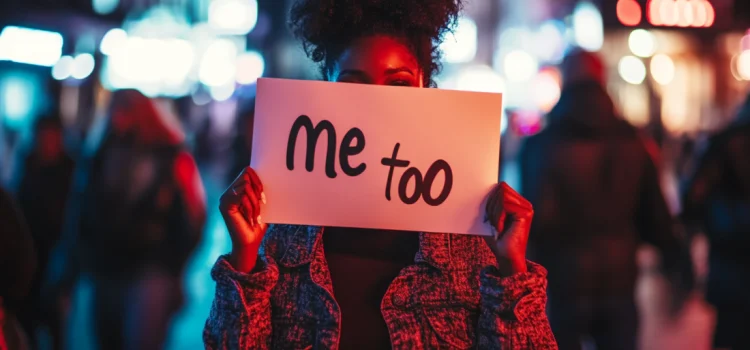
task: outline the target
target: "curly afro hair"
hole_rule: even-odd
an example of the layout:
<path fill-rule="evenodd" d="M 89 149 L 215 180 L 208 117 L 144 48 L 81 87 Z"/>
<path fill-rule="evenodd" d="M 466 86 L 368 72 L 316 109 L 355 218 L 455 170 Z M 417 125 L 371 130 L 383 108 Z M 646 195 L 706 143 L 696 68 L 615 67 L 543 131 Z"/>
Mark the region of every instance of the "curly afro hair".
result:
<path fill-rule="evenodd" d="M 446 33 L 453 30 L 462 7 L 462 0 L 297 0 L 290 11 L 290 27 L 294 35 L 301 40 L 305 51 L 312 60 L 320 65 L 322 76 L 326 79 L 331 72 L 334 62 L 353 40 L 364 36 L 377 34 L 392 35 L 401 38 L 413 50 L 424 75 L 425 86 L 435 86 L 433 78 L 440 70 L 441 53 L 438 47 Z"/>

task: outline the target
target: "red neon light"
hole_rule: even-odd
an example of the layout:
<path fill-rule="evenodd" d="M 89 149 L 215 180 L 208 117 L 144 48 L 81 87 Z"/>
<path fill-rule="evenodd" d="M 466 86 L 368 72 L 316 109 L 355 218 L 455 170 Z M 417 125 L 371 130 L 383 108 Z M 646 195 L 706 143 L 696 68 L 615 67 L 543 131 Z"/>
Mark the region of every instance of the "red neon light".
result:
<path fill-rule="evenodd" d="M 704 4 L 706 4 L 707 18 L 705 24 L 702 26 L 707 27 L 709 27 L 713 25 L 715 21 L 716 13 L 715 15 L 715 10 L 711 4 L 707 2 L 704 1 Z"/>
<path fill-rule="evenodd" d="M 623 25 L 630 26 L 635 26 L 641 23 L 642 17 L 642 10 L 640 5 L 634 0 L 619 0 L 617 4 L 617 16 L 619 20 Z"/>
<path fill-rule="evenodd" d="M 650 0 L 647 5 L 647 16 L 649 23 L 655 26 L 704 27 L 709 27 L 714 24 L 716 15 L 713 5 L 708 0 Z"/>

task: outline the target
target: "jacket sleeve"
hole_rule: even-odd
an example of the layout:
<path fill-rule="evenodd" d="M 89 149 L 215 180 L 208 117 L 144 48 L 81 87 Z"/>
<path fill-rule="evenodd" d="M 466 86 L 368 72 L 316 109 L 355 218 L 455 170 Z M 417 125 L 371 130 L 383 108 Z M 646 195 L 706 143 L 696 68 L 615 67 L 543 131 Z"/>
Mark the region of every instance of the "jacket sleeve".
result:
<path fill-rule="evenodd" d="M 213 268 L 211 274 L 216 283 L 216 289 L 215 296 L 209 317 L 206 323 L 203 336 L 205 349 L 271 349 L 271 292 L 275 286 L 279 275 L 278 267 L 270 261 L 261 253 L 254 271 L 248 274 L 236 271 L 227 260 L 228 256 L 220 257 Z"/>
<path fill-rule="evenodd" d="M 557 344 L 549 324 L 545 311 L 547 297 L 546 292 L 546 270 L 540 265 L 527 261 L 528 271 L 509 277 L 501 277 L 497 268 L 493 266 L 485 268 L 480 274 L 480 314 L 478 328 L 478 349 L 501 349 L 505 350 L 518 349 L 558 349 Z"/>

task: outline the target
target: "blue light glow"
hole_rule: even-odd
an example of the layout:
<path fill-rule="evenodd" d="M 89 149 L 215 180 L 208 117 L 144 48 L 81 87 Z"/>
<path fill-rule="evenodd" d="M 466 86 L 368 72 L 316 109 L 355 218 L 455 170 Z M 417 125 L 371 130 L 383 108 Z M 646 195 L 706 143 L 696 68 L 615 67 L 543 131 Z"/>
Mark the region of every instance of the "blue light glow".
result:
<path fill-rule="evenodd" d="M 60 58 L 62 54 L 63 38 L 60 33 L 27 28 L 12 26 L 7 26 L 0 33 L 0 60 L 7 60 L 20 63 L 50 67 L 54 65 Z"/>
<path fill-rule="evenodd" d="M 34 100 L 36 92 L 34 84 L 34 80 L 23 76 L 11 75 L 0 78 L 0 115 L 7 126 L 13 129 L 17 129 L 21 127 L 29 121 L 33 115 L 34 111 Z"/>

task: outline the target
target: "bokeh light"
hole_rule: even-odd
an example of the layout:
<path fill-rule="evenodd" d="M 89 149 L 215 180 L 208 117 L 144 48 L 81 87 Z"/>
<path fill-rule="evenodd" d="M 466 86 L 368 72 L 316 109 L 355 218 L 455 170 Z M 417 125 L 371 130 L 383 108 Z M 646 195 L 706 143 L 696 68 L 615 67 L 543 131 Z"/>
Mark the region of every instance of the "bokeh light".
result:
<path fill-rule="evenodd" d="M 183 96 L 188 94 L 196 78 L 191 76 L 195 67 L 195 49 L 191 43 L 182 39 L 157 39 L 132 36 L 127 38 L 123 46 L 107 57 L 103 67 L 102 81 L 107 88 L 135 88 L 149 95 Z"/>
<path fill-rule="evenodd" d="M 258 17 L 258 6 L 256 0 L 212 0 L 209 5 L 208 18 L 208 23 L 215 29 L 223 33 L 228 34 L 244 35 L 252 31 L 257 23 Z"/>
<path fill-rule="evenodd" d="M 629 36 L 628 42 L 630 50 L 634 55 L 645 58 L 653 56 L 657 49 L 657 45 L 655 36 L 649 31 L 644 29 L 637 29 L 633 30 Z"/>
<path fill-rule="evenodd" d="M 638 58 L 633 56 L 624 56 L 620 61 L 618 65 L 618 69 L 619 73 L 623 80 L 631 84 L 637 85 L 643 83 L 646 77 L 646 68 L 642 61 Z"/>
<path fill-rule="evenodd" d="M 548 20 L 541 25 L 536 33 L 532 42 L 534 54 L 542 61 L 554 63 L 558 63 L 562 60 L 566 43 L 565 36 L 565 28 L 563 22 L 556 20 Z"/>
<path fill-rule="evenodd" d="M 750 80 L 750 50 L 746 50 L 739 55 L 737 59 L 737 71 L 740 77 L 745 80 Z"/>
<path fill-rule="evenodd" d="M 7 60 L 20 63 L 50 67 L 59 61 L 62 54 L 63 38 L 60 33 L 14 26 L 6 26 L 0 33 L 0 61 Z"/>
<path fill-rule="evenodd" d="M 506 55 L 503 62 L 503 69 L 505 76 L 509 81 L 518 82 L 526 81 L 532 78 L 537 72 L 539 68 L 539 63 L 537 59 L 527 52 L 520 50 L 514 50 Z"/>
<path fill-rule="evenodd" d="M 56 80 L 64 80 L 70 78 L 72 74 L 74 60 L 72 56 L 65 55 L 61 57 L 58 61 L 53 67 L 51 71 L 52 77 Z"/>
<path fill-rule="evenodd" d="M 675 74 L 675 65 L 673 60 L 668 56 L 664 54 L 656 54 L 651 60 L 650 65 L 650 69 L 651 75 L 655 82 L 661 85 L 669 85 L 673 81 Z"/>
<path fill-rule="evenodd" d="M 618 19 L 623 25 L 628 26 L 635 26 L 641 23 L 642 17 L 642 10 L 640 4 L 634 0 L 619 0 L 616 7 L 617 15 Z"/>
<path fill-rule="evenodd" d="M 475 21 L 469 17 L 460 17 L 457 26 L 453 34 L 448 33 L 440 47 L 444 54 L 443 57 L 446 62 L 451 63 L 464 63 L 472 61 L 476 55 L 477 48 L 478 32 L 477 26 Z"/>
<path fill-rule="evenodd" d="M 95 67 L 95 62 L 94 58 L 91 54 L 87 53 L 77 54 L 74 59 L 71 74 L 72 77 L 76 79 L 84 79 L 90 75 L 93 71 Z"/>
<path fill-rule="evenodd" d="M 600 12 L 596 6 L 588 2 L 581 2 L 576 7 L 573 14 L 573 27 L 575 40 L 578 45 L 585 50 L 594 52 L 600 50 L 604 41 L 604 35 L 603 20 Z"/>
<path fill-rule="evenodd" d="M 265 61 L 262 55 L 256 51 L 249 51 L 238 56 L 236 66 L 236 81 L 240 84 L 251 84 L 256 82 L 258 78 L 262 77 L 265 69 Z"/>
<path fill-rule="evenodd" d="M 560 98 L 561 94 L 561 78 L 559 72 L 551 68 L 541 70 L 534 79 L 533 84 L 534 98 L 538 109 L 547 114 L 556 105 Z"/>
<path fill-rule="evenodd" d="M 223 101 L 227 100 L 233 96 L 235 89 L 235 87 L 233 83 L 230 84 L 226 84 L 222 86 L 210 86 L 210 97 L 216 101 Z"/>
<path fill-rule="evenodd" d="M 481 65 L 473 65 L 468 67 L 463 68 L 457 75 L 453 88 L 464 91 L 499 93 L 504 92 L 506 84 L 503 78 L 489 66 Z"/>
<path fill-rule="evenodd" d="M 117 28 L 113 28 L 106 33 L 102 38 L 100 45 L 100 52 L 105 55 L 110 55 L 114 53 L 118 49 L 125 45 L 128 38 L 127 33 L 123 29 Z"/>
<path fill-rule="evenodd" d="M 223 86 L 235 80 L 236 69 L 237 49 L 235 45 L 230 41 L 226 39 L 218 39 L 211 44 L 206 50 L 201 61 L 199 71 L 199 78 L 202 83 L 208 86 L 216 87 Z"/>
<path fill-rule="evenodd" d="M 114 12 L 117 8 L 120 2 L 119 0 L 92 0 L 92 7 L 95 12 L 102 15 L 106 15 Z"/>
<path fill-rule="evenodd" d="M 4 124 L 13 129 L 18 129 L 27 124 L 31 119 L 35 110 L 36 102 L 37 89 L 35 85 L 37 82 L 28 75 L 18 75 L 14 74 L 0 77 L 0 118 L 3 118 Z"/>
<path fill-rule="evenodd" d="M 740 45 L 740 50 L 743 51 L 750 50 L 750 31 L 748 31 L 748 34 L 744 35 L 741 40 Z"/>
<path fill-rule="evenodd" d="M 711 27 L 715 21 L 715 10 L 711 2 L 704 0 L 650 0 L 647 5 L 648 21 L 655 26 L 703 27 Z"/>

